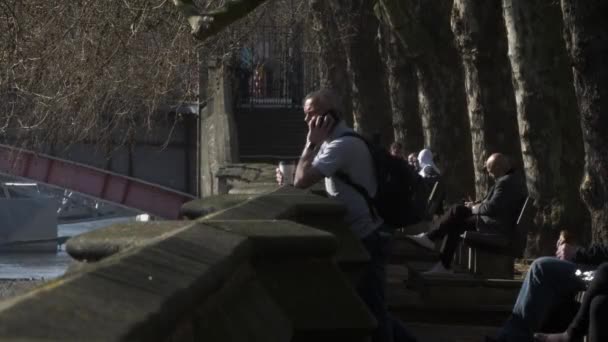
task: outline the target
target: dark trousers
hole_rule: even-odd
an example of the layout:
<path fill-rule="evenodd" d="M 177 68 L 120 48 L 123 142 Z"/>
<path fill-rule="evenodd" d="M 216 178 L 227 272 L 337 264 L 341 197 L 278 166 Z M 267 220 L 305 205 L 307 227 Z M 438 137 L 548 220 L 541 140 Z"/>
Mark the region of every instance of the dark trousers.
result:
<path fill-rule="evenodd" d="M 449 269 L 453 260 L 454 254 L 460 240 L 460 235 L 468 230 L 476 230 L 476 217 L 472 214 L 471 209 L 462 205 L 453 205 L 442 215 L 436 228 L 432 230 L 427 234 L 428 238 L 435 242 L 439 241 L 447 235 L 447 239 L 443 249 L 441 252 L 440 259 L 444 267 Z"/>
<path fill-rule="evenodd" d="M 596 271 L 594 278 L 586 291 L 580 308 L 568 329 L 569 335 L 575 339 L 580 338 L 588 332 L 588 342 L 608 341 L 608 327 L 605 325 L 608 320 L 608 263 L 603 263 Z"/>
<path fill-rule="evenodd" d="M 386 279 L 386 266 L 388 261 L 389 249 L 389 245 L 391 236 L 381 227 L 364 238 L 362 242 L 370 256 L 370 260 L 365 269 L 362 276 L 357 285 L 357 292 L 377 321 L 378 325 L 372 337 L 372 342 L 415 342 L 416 340 L 406 329 L 402 323 L 389 315 L 385 297 Z"/>

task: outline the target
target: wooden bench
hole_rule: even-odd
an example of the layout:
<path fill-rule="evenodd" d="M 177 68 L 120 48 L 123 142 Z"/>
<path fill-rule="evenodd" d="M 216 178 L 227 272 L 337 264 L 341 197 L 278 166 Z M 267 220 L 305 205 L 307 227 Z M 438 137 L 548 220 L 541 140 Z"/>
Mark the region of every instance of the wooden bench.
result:
<path fill-rule="evenodd" d="M 532 199 L 528 196 L 524 202 L 511 237 L 506 237 L 500 234 L 485 233 L 477 231 L 466 231 L 462 236 L 462 246 L 468 250 L 467 269 L 474 274 L 488 278 L 500 278 L 509 279 L 513 278 L 514 272 L 514 259 L 522 257 L 526 246 L 527 234 L 533 218 Z"/>

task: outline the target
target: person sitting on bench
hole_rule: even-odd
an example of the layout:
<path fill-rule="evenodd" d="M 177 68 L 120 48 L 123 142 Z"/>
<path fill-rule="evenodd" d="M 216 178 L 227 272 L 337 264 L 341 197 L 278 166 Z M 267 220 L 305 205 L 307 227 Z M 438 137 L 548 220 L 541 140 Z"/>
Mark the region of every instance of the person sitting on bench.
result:
<path fill-rule="evenodd" d="M 411 240 L 424 247 L 431 249 L 435 249 L 435 242 L 447 236 L 447 240 L 441 253 L 440 260 L 427 274 L 452 273 L 451 264 L 461 234 L 468 230 L 477 230 L 484 232 L 504 235 L 507 240 L 515 226 L 517 219 L 527 195 L 527 191 L 523 175 L 513 169 L 509 160 L 505 155 L 498 153 L 490 155 L 484 167 L 495 182 L 481 202 L 467 202 L 453 206 L 440 218 L 436 227 L 427 233 L 409 236 Z"/>
<path fill-rule="evenodd" d="M 602 244 L 594 244 L 586 248 L 577 246 L 562 237 L 557 242 L 556 257 L 540 257 L 533 262 L 523 282 L 511 315 L 502 327 L 496 337 L 486 337 L 485 342 L 530 342 L 534 341 L 557 342 L 568 342 L 581 341 L 584 335 L 588 335 L 588 342 L 608 341 L 608 329 L 605 324 L 608 313 L 608 245 Z M 575 315 L 568 304 L 573 300 L 576 293 L 585 289 L 585 284 L 582 277 L 576 275 L 577 268 L 590 269 L 599 265 L 594 277 L 586 291 L 581 305 Z M 550 320 L 558 317 L 560 322 L 564 321 L 566 315 L 568 327 L 566 331 L 558 334 L 532 334 L 556 323 Z"/>

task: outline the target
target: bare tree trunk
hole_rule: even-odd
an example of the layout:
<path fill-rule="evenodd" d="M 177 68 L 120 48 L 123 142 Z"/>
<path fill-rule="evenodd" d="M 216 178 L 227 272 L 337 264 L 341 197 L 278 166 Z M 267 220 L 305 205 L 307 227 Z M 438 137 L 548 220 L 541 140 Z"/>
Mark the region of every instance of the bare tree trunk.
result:
<path fill-rule="evenodd" d="M 380 0 L 380 13 L 387 23 L 396 33 L 406 53 L 414 58 L 418 82 L 420 106 L 425 143 L 434 153 L 436 161 L 443 173 L 443 177 L 447 186 L 447 200 L 452 203 L 474 193 L 473 167 L 470 130 L 466 110 L 464 84 L 460 58 L 456 48 L 450 26 L 450 13 L 453 1 L 399 0 Z"/>
<path fill-rule="evenodd" d="M 422 149 L 424 145 L 424 138 L 418 103 L 418 82 L 416 76 L 416 71 L 412 60 L 408 59 L 395 33 L 387 25 L 382 25 L 381 33 L 381 51 L 386 64 L 388 86 L 392 110 L 393 125 L 395 140 L 402 144 L 406 155 L 413 152 L 416 153 Z"/>
<path fill-rule="evenodd" d="M 528 245 L 528 253 L 534 254 L 552 255 L 559 229 L 582 229 L 585 225 L 585 212 L 578 194 L 578 190 L 583 170 L 581 169 L 583 152 L 580 128 L 571 75 L 567 63 L 565 46 L 561 35 L 562 27 L 561 15 L 559 5 L 552 0 L 503 0 L 503 11 L 507 32 L 518 116 L 523 158 L 527 173 L 528 188 L 531 196 L 535 198 L 536 213 L 535 226 L 539 230 L 533 233 L 535 241 Z"/>
<path fill-rule="evenodd" d="M 377 67 L 382 65 L 377 43 L 375 39 L 379 23 L 373 12 L 374 1 L 364 0 L 332 0 L 331 4 L 333 9 L 346 54 L 348 69 L 351 75 L 352 87 L 353 114 L 356 130 L 368 137 L 372 138 L 378 135 L 381 145 L 388 146 L 393 140 L 392 118 L 385 74 L 382 68 Z"/>
<path fill-rule="evenodd" d="M 608 153 L 608 116 L 601 111 L 607 109 L 608 89 L 608 70 L 605 65 L 608 60 L 608 26 L 605 19 L 608 14 L 608 3 L 604 0 L 562 0 L 561 3 L 565 27 L 565 36 L 568 49 L 571 57 L 574 74 L 574 82 L 581 118 L 581 123 L 586 152 L 585 169 L 586 173 L 581 188 L 581 194 L 591 214 L 592 238 L 594 242 L 608 243 Z"/>
<path fill-rule="evenodd" d="M 351 126 L 353 125 L 351 90 L 351 82 L 346 68 L 347 63 L 346 56 L 331 9 L 327 0 L 309 0 L 309 4 L 312 14 L 313 29 L 320 53 L 319 55 L 320 83 L 321 87 L 333 90 L 339 96 L 345 121 Z"/>
<path fill-rule="evenodd" d="M 516 168 L 523 168 L 515 102 L 511 77 L 511 71 L 507 54 L 507 42 L 501 4 L 495 1 L 455 0 L 452 11 L 452 27 L 463 61 L 468 111 L 471 130 L 472 146 L 475 174 L 476 197 L 481 198 L 486 194 L 489 184 L 489 179 L 484 171 L 484 163 L 492 153 L 500 152 L 510 156 Z"/>

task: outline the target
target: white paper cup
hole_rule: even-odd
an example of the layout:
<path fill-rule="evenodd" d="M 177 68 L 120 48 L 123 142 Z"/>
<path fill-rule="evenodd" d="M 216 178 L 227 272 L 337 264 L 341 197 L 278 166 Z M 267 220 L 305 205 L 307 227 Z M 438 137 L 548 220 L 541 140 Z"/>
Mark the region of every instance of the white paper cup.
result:
<path fill-rule="evenodd" d="M 293 184 L 294 179 L 295 167 L 294 163 L 292 162 L 282 161 L 280 162 L 279 163 L 279 169 L 281 173 L 283 176 L 283 184 L 287 184 L 289 185 Z"/>

